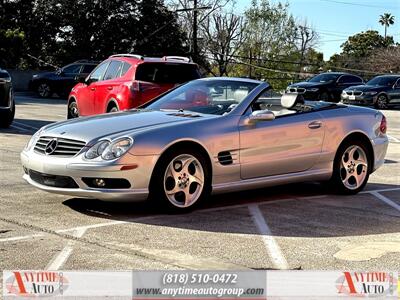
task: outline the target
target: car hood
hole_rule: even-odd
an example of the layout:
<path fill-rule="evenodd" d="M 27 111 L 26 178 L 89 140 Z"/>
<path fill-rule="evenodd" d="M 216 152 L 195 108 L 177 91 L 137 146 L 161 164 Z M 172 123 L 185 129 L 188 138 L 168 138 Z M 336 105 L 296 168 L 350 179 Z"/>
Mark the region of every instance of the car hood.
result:
<path fill-rule="evenodd" d="M 183 112 L 179 112 L 175 110 L 166 111 L 132 110 L 121 112 L 74 119 L 51 124 L 44 127 L 41 136 L 46 135 L 54 137 L 59 137 L 71 139 L 82 140 L 87 142 L 108 136 L 131 135 L 138 131 L 141 131 L 159 126 L 166 126 L 171 124 L 175 124 L 179 122 L 193 122 L 203 119 L 214 118 L 218 116 L 213 115 L 201 114 L 187 111 Z"/>
<path fill-rule="evenodd" d="M 379 91 L 385 88 L 386 87 L 381 86 L 369 85 L 356 85 L 358 86 L 353 86 L 345 89 L 345 91 L 351 91 L 355 90 L 364 92 L 367 91 Z"/>
<path fill-rule="evenodd" d="M 290 85 L 289 87 L 293 87 L 310 88 L 317 88 L 325 85 L 329 83 L 327 82 L 322 83 L 318 82 L 301 82 Z"/>

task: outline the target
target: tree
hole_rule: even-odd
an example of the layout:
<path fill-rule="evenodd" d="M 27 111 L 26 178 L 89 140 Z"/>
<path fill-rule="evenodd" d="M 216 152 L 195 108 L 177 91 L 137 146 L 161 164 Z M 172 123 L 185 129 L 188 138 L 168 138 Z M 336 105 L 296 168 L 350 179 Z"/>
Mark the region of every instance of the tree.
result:
<path fill-rule="evenodd" d="M 312 28 L 308 26 L 307 20 L 305 20 L 296 26 L 295 32 L 295 36 L 297 49 L 300 55 L 299 73 L 303 71 L 303 69 L 307 52 L 313 49 L 316 45 L 319 37 L 316 31 Z"/>
<path fill-rule="evenodd" d="M 41 64 L 30 57 L 36 57 L 50 64 L 60 66 L 78 59 L 87 59 L 102 60 L 112 54 L 134 52 L 145 55 L 165 55 L 169 54 L 182 55 L 187 54 L 188 50 L 184 45 L 184 35 L 177 22 L 175 14 L 167 10 L 162 0 L 112 0 L 70 0 L 66 1 L 52 0 L 0 0 L 0 28 L 6 30 L 17 30 L 25 35 L 21 49 L 14 49 L 13 53 L 22 49 L 21 56 L 28 67 L 36 67 Z"/>
<path fill-rule="evenodd" d="M 342 49 L 345 54 L 360 58 L 360 57 L 364 57 L 374 50 L 380 48 L 386 48 L 394 44 L 393 37 L 389 37 L 385 38 L 380 35 L 377 31 L 370 30 L 368 31 L 359 33 L 349 37 L 347 41 L 341 45 Z"/>
<path fill-rule="evenodd" d="M 231 13 L 216 13 L 206 19 L 208 20 L 202 24 L 202 30 L 204 34 L 204 42 L 206 54 L 209 54 L 211 59 L 216 62 L 218 71 L 217 75 L 211 69 L 210 71 L 215 75 L 221 76 L 228 75 L 228 67 L 232 60 L 239 50 L 243 43 L 244 39 L 243 31 L 245 26 L 242 17 L 236 15 Z"/>
<path fill-rule="evenodd" d="M 394 21 L 395 17 L 389 13 L 385 13 L 382 15 L 380 15 L 379 23 L 383 26 L 384 26 L 385 30 L 384 36 L 386 40 L 387 34 L 387 29 L 389 26 L 394 24 Z"/>

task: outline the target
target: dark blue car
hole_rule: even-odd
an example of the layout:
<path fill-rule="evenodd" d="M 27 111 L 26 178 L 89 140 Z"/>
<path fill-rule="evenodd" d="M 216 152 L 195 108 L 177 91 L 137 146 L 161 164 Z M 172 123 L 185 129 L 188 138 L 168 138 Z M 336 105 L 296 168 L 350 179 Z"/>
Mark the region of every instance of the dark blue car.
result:
<path fill-rule="evenodd" d="M 341 96 L 342 102 L 347 104 L 362 105 L 367 105 L 374 106 L 379 109 L 385 109 L 392 105 L 400 105 L 400 75 L 383 75 L 381 76 L 377 76 L 370 80 L 365 85 L 361 85 L 350 87 L 344 90 Z"/>
<path fill-rule="evenodd" d="M 46 72 L 35 74 L 32 78 L 30 82 L 30 90 L 34 91 L 39 95 L 37 96 L 44 98 L 51 97 L 54 92 L 61 97 L 67 97 L 72 88 L 77 82 L 75 77 L 86 77 L 96 66 L 98 62 L 89 61 L 85 60 L 80 60 L 65 66 L 58 70 L 53 72 Z"/>

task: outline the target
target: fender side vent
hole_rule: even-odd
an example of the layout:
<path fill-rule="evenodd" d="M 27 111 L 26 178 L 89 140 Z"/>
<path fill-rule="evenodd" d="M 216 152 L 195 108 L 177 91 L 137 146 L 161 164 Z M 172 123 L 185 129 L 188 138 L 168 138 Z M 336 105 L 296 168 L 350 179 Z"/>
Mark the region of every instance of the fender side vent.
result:
<path fill-rule="evenodd" d="M 233 161 L 231 153 L 228 151 L 225 151 L 218 153 L 218 161 L 219 161 L 221 165 L 229 165 L 233 163 Z"/>

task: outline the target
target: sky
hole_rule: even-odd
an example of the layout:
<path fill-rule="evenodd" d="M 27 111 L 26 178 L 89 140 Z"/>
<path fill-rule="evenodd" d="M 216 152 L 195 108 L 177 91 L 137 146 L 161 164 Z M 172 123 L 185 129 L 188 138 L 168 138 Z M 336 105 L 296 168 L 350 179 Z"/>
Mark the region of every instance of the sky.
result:
<path fill-rule="evenodd" d="M 393 35 L 395 42 L 400 42 L 400 0 L 286 0 L 289 4 L 289 9 L 294 17 L 302 20 L 307 19 L 308 23 L 319 33 L 320 39 L 317 49 L 324 54 L 324 60 L 329 60 L 329 57 L 335 53 L 341 53 L 340 45 L 345 41 L 349 35 L 353 35 L 362 31 L 371 30 L 377 30 L 384 36 L 384 28 L 378 21 L 381 14 L 388 12 L 395 16 L 395 24 L 388 28 L 388 35 Z M 240 12 L 250 6 L 252 0 L 236 0 L 236 10 Z M 277 0 L 269 0 L 272 2 L 280 2 Z"/>

